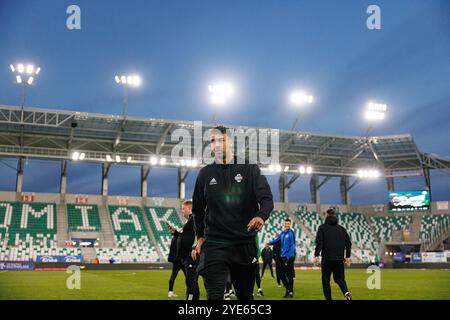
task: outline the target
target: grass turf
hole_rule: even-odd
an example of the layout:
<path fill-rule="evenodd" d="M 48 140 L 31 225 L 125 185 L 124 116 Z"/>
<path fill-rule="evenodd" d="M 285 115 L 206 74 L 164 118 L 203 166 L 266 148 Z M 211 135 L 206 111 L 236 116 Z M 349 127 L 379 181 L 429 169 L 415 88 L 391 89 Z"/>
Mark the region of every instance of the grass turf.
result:
<path fill-rule="evenodd" d="M 66 286 L 66 280 L 70 275 L 62 271 L 0 271 L 0 299 L 126 299 L 148 299 L 167 300 L 168 282 L 170 270 L 140 271 L 91 271 L 81 270 L 81 290 L 69 290 Z M 346 271 L 346 277 L 349 288 L 355 300 L 418 300 L 427 299 L 450 300 L 450 270 L 405 270 L 393 269 L 383 270 L 381 274 L 381 290 L 367 290 L 366 281 L 369 276 L 364 269 L 351 269 Z M 323 300 L 320 271 L 308 270 L 297 270 L 295 282 L 295 299 L 306 300 Z M 276 282 L 266 270 L 262 285 L 265 297 L 254 297 L 258 300 L 280 300 L 284 292 L 284 288 L 278 288 Z M 174 290 L 178 297 L 170 299 L 184 299 L 184 275 L 180 272 L 176 280 Z M 332 282 L 333 298 L 342 300 L 342 296 L 336 285 Z M 201 299 L 205 299 L 205 292 L 203 284 L 200 278 Z"/>

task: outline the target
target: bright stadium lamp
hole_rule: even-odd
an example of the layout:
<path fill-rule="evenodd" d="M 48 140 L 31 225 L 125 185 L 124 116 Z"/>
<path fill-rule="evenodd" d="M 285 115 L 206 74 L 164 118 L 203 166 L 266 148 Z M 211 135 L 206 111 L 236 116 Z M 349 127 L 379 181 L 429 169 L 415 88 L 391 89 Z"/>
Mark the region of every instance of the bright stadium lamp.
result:
<path fill-rule="evenodd" d="M 367 120 L 371 121 L 375 121 L 384 120 L 387 109 L 387 105 L 385 104 L 376 103 L 372 102 L 369 102 L 367 106 L 365 116 Z"/>
<path fill-rule="evenodd" d="M 164 158 L 161 158 L 159 162 L 161 166 L 162 164 L 162 166 L 166 165 L 167 160 L 165 159 L 167 158 L 162 157 Z"/>
<path fill-rule="evenodd" d="M 357 171 L 357 174 L 360 179 L 376 179 L 380 177 L 380 171 L 375 169 L 361 169 Z"/>
<path fill-rule="evenodd" d="M 309 104 L 313 103 L 314 99 L 315 98 L 311 95 L 308 95 L 302 92 L 296 91 L 295 91 L 291 93 L 290 98 L 292 104 L 297 105 Z"/>
<path fill-rule="evenodd" d="M 234 94 L 235 90 L 233 85 L 231 83 L 227 82 L 217 82 L 212 84 L 208 85 L 208 89 L 210 96 L 210 100 L 213 105 L 225 105 L 228 101 Z M 213 122 L 216 122 L 217 111 L 215 108 L 213 118 Z"/>
<path fill-rule="evenodd" d="M 313 103 L 314 99 L 314 97 L 305 93 L 301 91 L 296 90 L 290 93 L 290 100 L 291 104 L 297 107 L 307 104 L 309 104 Z M 297 128 L 299 120 L 299 114 L 294 121 L 292 128 L 293 131 Z"/>
<path fill-rule="evenodd" d="M 80 155 L 79 152 L 73 152 L 72 155 L 72 160 L 76 161 L 78 160 Z"/>
<path fill-rule="evenodd" d="M 37 67 L 32 64 L 17 63 L 19 64 L 11 64 L 10 66 L 11 72 L 15 75 L 16 83 L 22 86 L 22 115 L 25 104 L 26 100 L 26 86 L 32 86 L 35 81 L 36 76 L 40 73 L 40 67 Z"/>
<path fill-rule="evenodd" d="M 157 165 L 158 161 L 158 159 L 154 156 L 153 155 L 150 159 L 150 164 L 154 166 Z"/>
<path fill-rule="evenodd" d="M 142 81 L 140 76 L 133 74 L 131 75 L 116 75 L 114 78 L 116 83 L 123 86 L 124 88 L 123 110 L 123 114 L 124 118 L 126 117 L 128 108 L 128 91 L 130 87 L 137 87 L 141 85 Z"/>

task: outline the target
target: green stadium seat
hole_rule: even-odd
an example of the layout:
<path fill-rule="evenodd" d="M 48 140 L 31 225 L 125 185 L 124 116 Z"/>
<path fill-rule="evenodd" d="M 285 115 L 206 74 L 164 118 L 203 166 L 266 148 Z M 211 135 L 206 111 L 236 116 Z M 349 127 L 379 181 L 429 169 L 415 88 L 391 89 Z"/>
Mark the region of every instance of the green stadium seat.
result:
<path fill-rule="evenodd" d="M 161 250 L 166 257 L 168 256 L 170 248 L 170 244 L 173 237 L 167 227 L 167 223 L 171 226 L 180 231 L 183 226 L 183 224 L 179 217 L 175 208 L 167 207 L 144 207 L 145 213 L 150 225 L 153 234 Z"/>
<path fill-rule="evenodd" d="M 422 242 L 428 245 L 432 245 L 441 237 L 443 233 L 447 232 L 447 231 L 450 226 L 450 215 L 441 214 L 439 215 L 426 215 L 422 217 L 421 223 L 420 238 Z"/>
<path fill-rule="evenodd" d="M 397 231 L 405 230 L 406 227 L 412 223 L 412 216 L 391 216 L 387 217 L 371 217 L 370 220 L 377 241 L 384 241 L 388 242 L 392 240 L 392 233 L 394 230 Z"/>
<path fill-rule="evenodd" d="M 4 260 L 17 261 L 36 261 L 38 255 L 52 255 L 56 256 L 69 255 L 81 255 L 81 250 L 78 248 L 62 248 L 57 246 L 57 223 L 56 204 L 52 203 L 32 203 L 10 202 L 0 202 L 0 221 L 7 221 L 7 233 L 5 225 L 1 230 L 0 246 L 1 248 L 0 255 Z"/>
<path fill-rule="evenodd" d="M 152 244 L 143 219 L 141 208 L 136 206 L 108 206 L 109 213 L 117 248 L 96 248 L 97 257 L 102 261 L 106 261 L 113 257 L 117 261 L 124 263 L 141 263 L 156 262 L 160 260 L 156 250 Z"/>
<path fill-rule="evenodd" d="M 74 232 L 97 232 L 101 230 L 101 226 L 99 212 L 97 205 L 73 204 L 67 204 L 68 230 Z"/>

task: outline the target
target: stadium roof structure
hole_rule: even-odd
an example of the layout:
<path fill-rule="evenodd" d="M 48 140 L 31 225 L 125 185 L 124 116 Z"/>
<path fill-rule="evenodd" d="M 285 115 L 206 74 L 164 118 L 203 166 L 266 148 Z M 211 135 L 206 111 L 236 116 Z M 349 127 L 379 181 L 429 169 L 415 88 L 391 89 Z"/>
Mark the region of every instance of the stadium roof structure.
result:
<path fill-rule="evenodd" d="M 186 129 L 193 134 L 196 123 L 189 121 L 167 120 L 162 119 L 101 114 L 61 110 L 8 106 L 0 106 L 0 156 L 7 157 L 49 159 L 70 161 L 72 152 L 76 151 L 86 153 L 83 161 L 105 163 L 108 155 L 114 160 L 117 155 L 125 165 L 149 165 L 149 157 L 153 155 L 167 157 L 166 167 L 180 167 L 179 159 L 170 158 L 172 150 L 179 142 L 171 140 L 171 134 L 177 129 Z M 429 186 L 429 169 L 440 169 L 450 171 L 450 160 L 423 153 L 419 151 L 411 135 L 371 136 L 348 136 L 284 130 L 272 128 L 254 128 L 232 125 L 225 125 L 237 132 L 249 133 L 250 137 L 254 139 L 255 131 L 264 130 L 270 135 L 277 136 L 276 142 L 279 153 L 279 164 L 295 177 L 299 175 L 299 165 L 312 166 L 314 175 L 326 176 L 357 177 L 357 172 L 362 168 L 377 168 L 384 177 L 403 177 L 424 175 Z M 216 125 L 202 123 L 203 132 Z M 131 159 L 128 164 L 124 159 Z M 205 165 L 199 161 L 199 166 Z"/>

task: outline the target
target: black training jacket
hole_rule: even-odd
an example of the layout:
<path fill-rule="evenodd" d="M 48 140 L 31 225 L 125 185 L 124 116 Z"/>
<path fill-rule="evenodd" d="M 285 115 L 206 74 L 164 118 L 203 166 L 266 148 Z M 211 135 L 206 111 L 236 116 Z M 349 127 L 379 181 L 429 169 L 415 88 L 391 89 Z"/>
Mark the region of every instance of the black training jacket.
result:
<path fill-rule="evenodd" d="M 178 236 L 177 249 L 178 249 L 177 253 L 177 257 L 180 259 L 184 259 L 188 257 L 191 253 L 193 245 L 195 240 L 195 236 L 193 219 L 192 215 L 191 215 L 188 220 L 183 227 L 182 233 Z"/>
<path fill-rule="evenodd" d="M 236 157 L 233 164 L 210 164 L 202 168 L 197 177 L 193 197 L 193 213 L 196 236 L 204 237 L 208 240 L 224 241 L 236 243 L 250 243 L 255 241 L 256 231 L 247 231 L 247 225 L 251 219 L 257 216 L 266 221 L 274 207 L 272 193 L 265 176 L 261 174 L 260 168 L 255 164 L 239 164 Z"/>
<path fill-rule="evenodd" d="M 337 217 L 333 216 L 329 216 L 325 219 L 325 223 L 320 226 L 317 232 L 316 238 L 316 242 L 315 255 L 317 258 L 322 252 L 322 260 L 333 261 L 344 260 L 344 254 L 347 259 L 351 256 L 351 241 L 349 236 L 345 228 L 339 225 Z"/>
<path fill-rule="evenodd" d="M 180 262 L 179 261 L 179 259 L 177 257 L 177 244 L 179 237 L 180 233 L 176 231 L 175 232 L 171 241 L 169 253 L 168 257 L 168 261 L 174 263 Z"/>

